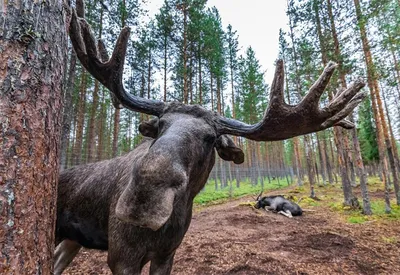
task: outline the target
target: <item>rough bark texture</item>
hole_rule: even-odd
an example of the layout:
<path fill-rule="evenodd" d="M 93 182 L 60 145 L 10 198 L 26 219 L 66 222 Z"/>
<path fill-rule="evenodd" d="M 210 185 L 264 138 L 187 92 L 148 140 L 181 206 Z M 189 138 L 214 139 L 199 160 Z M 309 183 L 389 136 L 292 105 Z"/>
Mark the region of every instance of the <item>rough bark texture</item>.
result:
<path fill-rule="evenodd" d="M 0 21 L 0 139 L 0 207 L 1 216 L 0 225 L 0 274 L 51 274 L 54 245 L 54 222 L 59 159 L 59 151 L 61 126 L 62 92 L 67 37 L 65 27 L 65 20 L 62 1 L 10 1 L 0 1 L 1 14 Z"/>

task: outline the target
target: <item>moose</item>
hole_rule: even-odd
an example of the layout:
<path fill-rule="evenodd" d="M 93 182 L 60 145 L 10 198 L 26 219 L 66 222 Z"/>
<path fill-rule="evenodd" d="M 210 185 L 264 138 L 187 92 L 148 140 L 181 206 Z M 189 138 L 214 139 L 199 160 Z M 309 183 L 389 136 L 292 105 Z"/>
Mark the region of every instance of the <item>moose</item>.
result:
<path fill-rule="evenodd" d="M 301 216 L 303 212 L 303 211 L 299 205 L 285 198 L 281 195 L 273 196 L 265 196 L 261 198 L 262 192 L 261 192 L 256 199 L 256 204 L 253 206 L 257 209 L 263 208 L 267 211 L 273 211 L 283 215 L 289 218 L 291 218 L 294 216 Z"/>
<path fill-rule="evenodd" d="M 145 137 L 142 143 L 125 155 L 110 160 L 74 167 L 60 173 L 58 190 L 55 261 L 55 274 L 61 274 L 77 254 L 81 247 L 108 251 L 108 266 L 114 274 L 140 274 L 144 265 L 150 261 L 150 274 L 170 274 L 176 249 L 179 247 L 190 224 L 192 215 L 193 199 L 205 185 L 215 162 L 216 152 L 222 159 L 239 164 L 244 161 L 244 155 L 228 135 L 237 136 L 257 141 L 277 141 L 322 130 L 334 126 L 350 128 L 354 125 L 344 119 L 361 101 L 366 95 L 359 90 L 365 85 L 361 80 L 357 80 L 345 90 L 336 94 L 329 104 L 320 109 L 319 101 L 337 64 L 330 62 L 299 104 L 294 106 L 286 104 L 284 100 L 284 68 L 282 60 L 278 60 L 270 94 L 269 105 L 261 121 L 252 125 L 228 118 L 197 105 L 188 105 L 177 102 L 165 102 L 133 96 L 125 90 L 122 79 L 124 62 L 130 30 L 126 27 L 122 29 L 110 58 L 103 43 L 94 39 L 89 25 L 81 15 L 72 9 L 69 33 L 75 52 L 82 65 L 112 93 L 114 106 L 153 116 L 151 120 L 140 123 L 139 131 Z M 79 6 L 84 4 L 78 0 Z"/>

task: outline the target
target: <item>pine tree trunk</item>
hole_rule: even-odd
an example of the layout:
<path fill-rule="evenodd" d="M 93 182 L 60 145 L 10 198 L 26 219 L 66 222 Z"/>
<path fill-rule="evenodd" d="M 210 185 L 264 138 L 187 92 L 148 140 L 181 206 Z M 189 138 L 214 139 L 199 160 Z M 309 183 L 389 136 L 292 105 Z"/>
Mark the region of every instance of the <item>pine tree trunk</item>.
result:
<path fill-rule="evenodd" d="M 310 136 L 305 134 L 304 139 L 306 153 L 307 169 L 308 173 L 308 177 L 310 185 L 310 196 L 311 198 L 315 198 L 316 197 L 315 192 L 315 176 L 314 163 L 312 155 L 312 149 L 311 147 Z"/>
<path fill-rule="evenodd" d="M 72 165 L 77 165 L 81 164 L 82 156 L 83 133 L 84 126 L 84 122 L 86 103 L 86 80 L 87 76 L 86 71 L 82 69 L 80 86 L 79 93 L 78 105 L 77 110 L 76 127 L 75 142 L 73 150 L 72 159 Z"/>
<path fill-rule="evenodd" d="M 62 93 L 67 47 L 66 23 L 62 1 L 20 1 L 10 0 L 2 2 L 2 10 L 0 36 L 0 142 L 1 146 L 0 155 L 0 225 L 0 274 L 52 274 L 54 243 L 56 196 L 59 166 L 59 156 L 62 116 Z"/>
<path fill-rule="evenodd" d="M 119 132 L 120 126 L 119 128 L 120 118 L 120 109 L 115 109 L 113 123 L 113 132 L 112 151 L 112 157 L 116 157 L 118 152 L 118 142 Z"/>
<path fill-rule="evenodd" d="M 87 160 L 89 163 L 94 161 L 95 147 L 96 142 L 95 141 L 95 128 L 96 122 L 95 124 L 96 115 L 98 107 L 99 95 L 99 82 L 95 79 L 95 84 L 93 92 L 93 100 L 90 112 L 89 118 L 88 129 L 89 127 L 88 134 L 88 138 L 87 149 L 88 153 Z"/>
<path fill-rule="evenodd" d="M 216 92 L 217 102 L 217 112 L 220 114 L 222 114 L 221 103 L 221 90 L 220 79 L 221 78 L 217 77 L 217 88 Z"/>
<path fill-rule="evenodd" d="M 183 5 L 184 20 L 183 23 L 183 77 L 184 87 L 183 102 L 184 104 L 188 104 L 188 94 L 187 65 L 187 60 L 188 56 L 187 51 L 187 16 L 188 8 L 184 3 Z"/>
<path fill-rule="evenodd" d="M 348 159 L 346 158 L 345 153 L 343 149 L 344 144 L 343 139 L 340 139 L 340 137 L 343 137 L 343 133 L 340 133 L 342 129 L 335 127 L 334 131 L 339 132 L 339 133 L 335 133 L 335 143 L 337 144 L 338 148 L 338 159 L 339 163 L 338 164 L 340 172 L 344 197 L 344 205 L 356 208 L 357 206 L 358 208 L 358 202 L 356 197 L 354 196 L 349 178 L 348 171 L 347 166 L 348 168 L 348 164 L 346 163 Z"/>
<path fill-rule="evenodd" d="M 167 52 L 168 54 L 167 41 L 167 37 L 164 37 L 164 63 L 163 67 L 164 73 L 164 102 L 168 101 L 167 100 L 167 67 L 168 57 Z"/>
<path fill-rule="evenodd" d="M 102 94 L 102 100 L 100 110 L 98 135 L 99 139 L 98 138 L 97 160 L 103 160 L 104 156 L 105 146 L 104 138 L 105 134 L 105 128 L 107 116 L 107 114 L 104 99 L 105 95 L 104 90 L 104 88 L 102 88 L 103 93 Z"/>
<path fill-rule="evenodd" d="M 198 50 L 198 56 L 199 60 L 198 62 L 199 78 L 198 82 L 199 80 L 198 86 L 199 84 L 199 90 L 198 94 L 199 98 L 198 101 L 199 105 L 202 105 L 203 101 L 202 96 L 203 98 L 202 91 L 202 74 L 201 51 L 201 47 L 199 43 Z"/>
<path fill-rule="evenodd" d="M 213 94 L 214 96 L 213 89 L 213 77 L 211 71 L 210 74 L 210 86 L 211 102 L 211 110 L 214 111 L 214 99 Z"/>
<path fill-rule="evenodd" d="M 385 96 L 385 93 L 382 93 L 383 96 L 386 113 L 388 120 L 388 125 L 390 137 L 390 142 L 393 154 L 392 153 L 392 156 L 390 151 L 388 151 L 389 160 L 391 163 L 392 170 L 394 171 L 393 179 L 394 183 L 395 193 L 397 201 L 397 205 L 400 205 L 400 193 L 398 181 L 398 177 L 399 165 L 398 167 L 399 158 L 397 150 L 396 143 L 392 129 L 390 116 Z M 397 180 L 397 185 L 396 183 Z"/>
<path fill-rule="evenodd" d="M 87 151 L 88 153 L 87 160 L 89 163 L 94 161 L 95 157 L 95 144 L 96 146 L 95 137 L 95 128 L 96 130 L 95 123 L 96 115 L 98 107 L 99 101 L 99 83 L 96 79 L 95 82 L 93 94 L 93 100 L 92 105 L 90 111 L 88 127 L 88 136 Z M 101 39 L 103 19 L 103 9 L 101 9 L 100 16 L 99 37 L 99 39 Z M 102 60 L 105 61 L 107 60 Z"/>
<path fill-rule="evenodd" d="M 320 140 L 321 138 L 321 134 L 319 133 L 316 134 L 317 138 L 317 145 L 319 154 L 320 166 L 321 173 L 323 184 L 324 186 L 326 183 L 326 162 L 325 155 L 324 153 L 325 149 L 323 146 L 323 142 L 322 144 Z"/>
<path fill-rule="evenodd" d="M 323 145 L 325 149 L 323 152 L 325 156 L 326 164 L 326 169 L 328 177 L 329 183 L 332 184 L 334 183 L 332 168 L 332 165 L 329 156 L 328 144 L 327 142 L 326 133 L 329 131 L 324 131 L 323 144 Z"/>
<path fill-rule="evenodd" d="M 77 57 L 73 49 L 71 52 L 69 68 L 68 69 L 68 74 L 67 83 L 65 87 L 64 97 L 63 120 L 61 138 L 61 161 L 60 159 L 61 165 L 61 169 L 67 168 L 68 150 L 69 140 L 71 128 L 71 124 L 73 117 L 73 109 L 72 98 L 74 87 L 76 72 L 76 63 Z"/>
<path fill-rule="evenodd" d="M 350 175 L 353 182 L 355 183 L 355 178 L 354 167 L 351 155 L 349 141 L 346 133 L 344 133 L 342 129 L 336 129 L 337 127 L 334 130 L 334 138 L 338 154 L 339 168 L 341 176 L 343 190 L 344 196 L 344 204 L 355 208 L 359 206 L 358 200 L 353 193 L 351 184 L 348 171 L 350 171 Z M 339 68 L 341 73 L 343 73 L 341 60 L 342 58 L 340 52 L 339 43 L 337 35 L 332 9 L 331 1 L 327 0 L 327 5 L 328 11 L 332 34 L 334 42 L 334 48 L 335 56 L 338 61 Z M 332 100 L 333 96 L 331 92 L 329 95 L 329 100 Z M 342 78 L 342 87 L 346 85 Z M 322 38 L 320 36 L 320 41 Z"/>
<path fill-rule="evenodd" d="M 303 177 L 301 171 L 302 166 L 300 157 L 299 146 L 299 139 L 298 137 L 294 137 L 293 139 L 295 155 L 296 164 L 296 168 L 297 182 L 298 186 L 302 186 L 303 184 Z"/>
<path fill-rule="evenodd" d="M 383 179 L 385 187 L 385 194 L 386 212 L 391 213 L 389 193 L 389 176 L 387 170 L 387 165 L 384 146 L 385 143 L 389 157 L 389 161 L 391 166 L 394 179 L 394 184 L 398 186 L 397 170 L 390 156 L 394 156 L 388 135 L 388 132 L 380 96 L 380 91 L 378 86 L 374 63 L 373 62 L 368 39 L 366 29 L 366 23 L 362 13 L 359 0 L 354 0 L 354 3 L 358 21 L 367 69 L 368 79 L 368 84 L 370 92 L 373 111 L 376 124 L 378 145 L 379 153 L 382 164 Z M 398 192 L 396 195 L 397 202 L 400 203 L 400 195 Z"/>

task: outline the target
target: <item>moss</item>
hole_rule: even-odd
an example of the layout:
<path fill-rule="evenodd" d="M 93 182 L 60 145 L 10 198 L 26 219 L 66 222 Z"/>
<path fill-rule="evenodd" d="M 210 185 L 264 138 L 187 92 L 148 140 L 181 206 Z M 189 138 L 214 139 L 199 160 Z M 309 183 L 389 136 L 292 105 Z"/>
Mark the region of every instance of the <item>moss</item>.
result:
<path fill-rule="evenodd" d="M 347 220 L 347 222 L 354 224 L 361 224 L 369 220 L 366 216 L 350 216 Z"/>
<path fill-rule="evenodd" d="M 386 237 L 382 236 L 383 243 L 384 242 L 390 244 L 394 244 L 398 243 L 398 241 L 397 237 L 393 236 L 389 237 Z"/>
<path fill-rule="evenodd" d="M 306 198 L 301 198 L 303 199 L 299 202 L 300 206 L 318 206 L 321 204 L 315 200 L 314 199 L 309 197 L 304 197 Z"/>
<path fill-rule="evenodd" d="M 249 206 L 254 207 L 255 206 L 255 202 L 243 202 L 238 204 L 240 205 L 238 206 Z"/>

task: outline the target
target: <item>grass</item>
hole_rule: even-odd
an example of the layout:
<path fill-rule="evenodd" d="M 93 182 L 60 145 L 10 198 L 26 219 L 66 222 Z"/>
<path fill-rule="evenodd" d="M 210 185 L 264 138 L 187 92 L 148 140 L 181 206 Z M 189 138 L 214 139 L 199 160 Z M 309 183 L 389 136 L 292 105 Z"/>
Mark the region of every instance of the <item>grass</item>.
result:
<path fill-rule="evenodd" d="M 248 181 L 240 182 L 240 186 L 238 189 L 236 186 L 236 182 L 228 182 L 228 186 L 221 188 L 218 181 L 219 189 L 215 190 L 215 180 L 210 180 L 205 186 L 201 192 L 194 198 L 194 203 L 198 205 L 212 204 L 221 203 L 231 198 L 236 198 L 241 197 L 247 195 L 252 195 L 256 196 L 260 193 L 261 189 L 261 184 L 259 183 L 256 185 L 252 184 Z M 264 192 L 271 190 L 275 190 L 289 187 L 288 186 L 285 180 L 285 184 L 282 184 L 283 181 L 278 182 L 278 180 L 271 180 L 271 183 L 268 183 L 268 180 L 264 180 Z"/>

